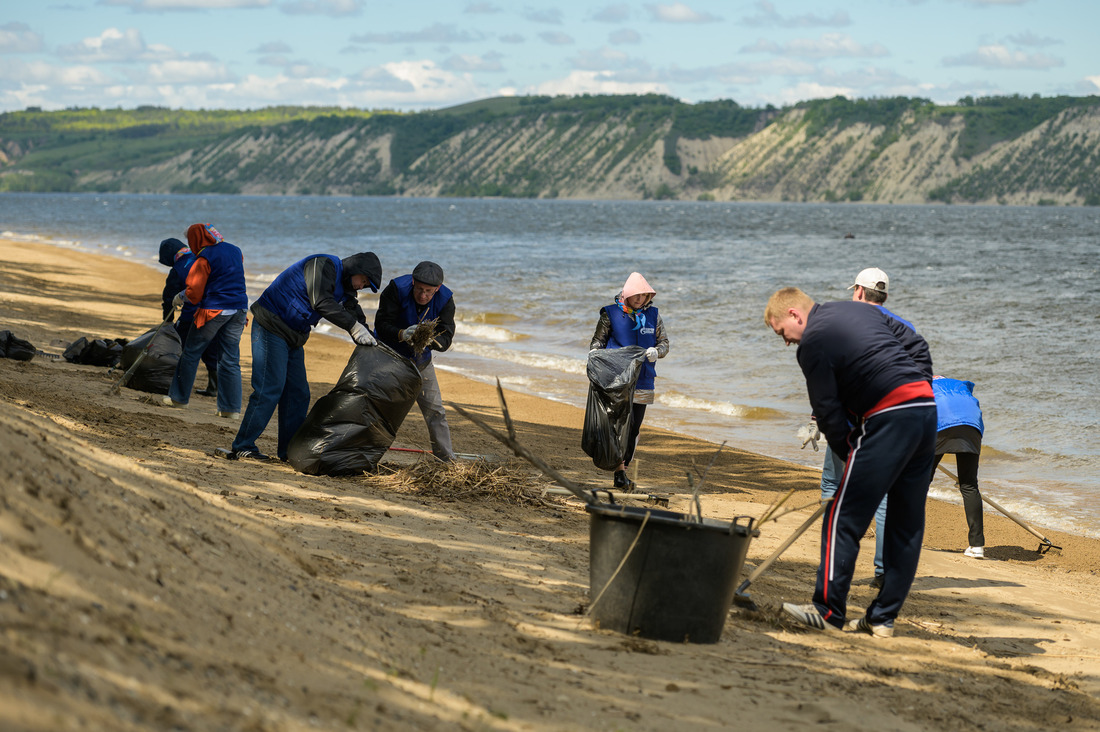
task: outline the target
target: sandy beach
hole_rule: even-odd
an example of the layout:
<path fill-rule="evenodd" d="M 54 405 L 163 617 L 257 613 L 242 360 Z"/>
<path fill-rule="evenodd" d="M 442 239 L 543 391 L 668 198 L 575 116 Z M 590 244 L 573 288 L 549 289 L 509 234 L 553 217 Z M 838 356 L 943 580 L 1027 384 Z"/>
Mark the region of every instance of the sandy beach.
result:
<path fill-rule="evenodd" d="M 966 526 L 961 505 L 929 501 L 921 567 L 893 639 L 802 630 L 780 617 L 780 603 L 809 601 L 818 554 L 817 526 L 806 533 L 749 589 L 760 610 L 732 608 L 718 644 L 656 642 L 596 628 L 588 617 L 588 515 L 579 499 L 550 492 L 553 483 L 458 413 L 449 414 L 457 452 L 489 457 L 477 469 L 507 477 L 507 489 L 480 491 L 467 483 L 471 462 L 415 480 L 433 469 L 419 452 L 393 451 L 378 475 L 341 478 L 304 476 L 285 463 L 245 464 L 213 458 L 213 448 L 230 446 L 237 424 L 216 417 L 214 399 L 195 395 L 186 409 L 169 411 L 143 392 L 106 393 L 120 373 L 40 355 L 28 363 L 0 358 L 0 624 L 0 730 L 293 730 L 306 729 L 623 730 L 716 729 L 973 730 L 1100 730 L 1100 541 L 1035 527 L 1062 549 L 1038 553 L 1039 539 L 987 507 L 985 561 L 965 558 Z M 147 266 L 71 248 L 0 240 L 0 327 L 54 355 L 76 338 L 134 338 L 159 323 L 163 274 Z M 643 426 L 637 483 L 679 511 L 689 510 L 688 472 L 711 464 L 700 503 L 707 518 L 759 517 L 776 498 L 795 488 L 787 505 L 803 508 L 764 525 L 749 549 L 746 575 L 812 513 L 820 471 L 725 447 Z M 520 441 L 571 480 L 587 488 L 611 486 L 580 448 L 581 409 L 509 391 L 507 397 Z M 313 400 L 327 394 L 347 362 L 352 343 L 315 334 L 306 347 Z M 444 398 L 503 428 L 495 387 L 439 371 Z M 871 540 L 866 540 L 849 603 L 855 617 L 871 599 Z M 422 418 L 414 406 L 394 446 L 417 451 L 429 446 Z M 250 370 L 247 331 L 241 345 L 246 397 Z M 273 428 L 259 446 L 274 453 Z"/>

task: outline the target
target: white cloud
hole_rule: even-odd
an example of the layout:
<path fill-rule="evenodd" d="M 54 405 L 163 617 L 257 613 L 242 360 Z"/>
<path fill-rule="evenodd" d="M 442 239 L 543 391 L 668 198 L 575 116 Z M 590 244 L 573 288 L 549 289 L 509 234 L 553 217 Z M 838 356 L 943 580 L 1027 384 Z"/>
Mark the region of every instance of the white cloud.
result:
<path fill-rule="evenodd" d="M 538 23 L 560 25 L 563 21 L 563 14 L 561 10 L 556 8 L 546 9 L 536 9 L 528 8 L 523 12 L 523 17 L 529 21 Z"/>
<path fill-rule="evenodd" d="M 503 72 L 504 68 L 501 62 L 502 54 L 491 52 L 482 56 L 470 54 L 456 54 L 447 59 L 443 64 L 443 68 L 453 71 L 464 72 Z"/>
<path fill-rule="evenodd" d="M 0 27 L 0 53 L 34 53 L 42 50 L 43 44 L 41 36 L 31 30 L 29 26 L 16 22 L 11 22 Z"/>
<path fill-rule="evenodd" d="M 109 6 L 128 8 L 134 12 L 198 11 L 207 10 L 264 8 L 272 6 L 272 0 L 99 0 L 99 4 Z"/>
<path fill-rule="evenodd" d="M 57 53 L 62 58 L 84 63 L 100 63 L 104 62 L 123 63 L 169 58 L 179 56 L 177 52 L 167 46 L 146 44 L 140 31 L 134 28 L 130 28 L 123 31 L 112 27 L 104 30 L 99 36 L 86 38 L 77 43 L 62 46 L 58 48 Z"/>
<path fill-rule="evenodd" d="M 784 106 L 807 100 L 814 99 L 830 98 L 840 96 L 852 98 L 857 96 L 851 87 L 823 85 L 815 82 L 803 82 L 790 87 L 783 88 L 774 93 L 766 93 L 761 96 L 764 100 L 776 106 Z"/>
<path fill-rule="evenodd" d="M 599 22 L 620 23 L 629 20 L 630 16 L 630 6 L 624 2 L 603 7 L 595 12 L 592 16 L 592 19 Z"/>
<path fill-rule="evenodd" d="M 781 44 L 761 39 L 752 45 L 743 47 L 739 52 L 746 53 L 770 53 L 803 58 L 821 59 L 847 57 L 880 57 L 890 55 L 885 47 L 877 43 L 866 45 L 860 44 L 847 35 L 839 33 L 825 33 L 818 39 L 797 39 Z"/>
<path fill-rule="evenodd" d="M 214 84 L 232 81 L 234 76 L 224 65 L 214 61 L 181 59 L 153 63 L 140 72 L 129 74 L 137 81 L 154 85 L 163 84 Z"/>
<path fill-rule="evenodd" d="M 1007 40 L 1017 45 L 1039 47 L 1063 44 L 1061 40 L 1049 37 L 1041 37 L 1029 30 L 1021 34 L 1008 36 Z"/>
<path fill-rule="evenodd" d="M 671 23 L 708 23 L 718 21 L 722 19 L 707 12 L 697 12 L 684 3 L 679 2 L 669 5 L 646 5 L 653 21 Z"/>
<path fill-rule="evenodd" d="M 616 80 L 613 76 L 603 72 L 578 70 L 572 72 L 565 78 L 547 81 L 528 87 L 524 93 L 548 95 L 611 94 L 641 94 L 652 93 L 669 94 L 668 88 L 663 84 L 651 81 L 637 82 L 624 82 Z"/>
<path fill-rule="evenodd" d="M 352 36 L 350 40 L 355 43 L 389 44 L 410 43 L 433 43 L 437 44 L 474 42 L 482 40 L 481 34 L 471 33 L 439 22 L 418 31 L 406 32 L 370 33 Z"/>
<path fill-rule="evenodd" d="M 569 35 L 560 31 L 547 31 L 539 34 L 539 36 L 545 43 L 557 46 L 566 45 L 570 45 L 574 43 L 574 39 Z"/>
<path fill-rule="evenodd" d="M 105 85 L 111 81 L 110 77 L 94 67 L 81 65 L 71 66 L 61 66 L 39 61 L 28 62 L 11 60 L 0 60 L 0 79 L 22 85 L 44 85 L 48 87 L 91 86 Z"/>
<path fill-rule="evenodd" d="M 640 43 L 641 39 L 641 35 L 637 32 L 633 30 L 624 28 L 615 31 L 609 35 L 609 42 L 616 45 L 631 45 Z"/>
<path fill-rule="evenodd" d="M 596 51 L 590 50 L 582 51 L 570 59 L 572 67 L 576 69 L 586 70 L 603 71 L 613 68 L 620 68 L 629 61 L 629 57 L 623 52 L 607 48 L 602 48 Z"/>
<path fill-rule="evenodd" d="M 824 27 L 841 27 L 850 25 L 851 21 L 847 13 L 843 11 L 837 11 L 828 17 L 824 17 L 811 14 L 788 16 L 782 16 L 775 9 L 773 3 L 764 0 L 756 4 L 758 11 L 757 15 L 744 17 L 740 20 L 743 25 L 755 27 L 770 26 L 789 28 Z"/>
<path fill-rule="evenodd" d="M 331 17 L 349 17 L 361 15 L 364 7 L 364 0 L 290 0 L 279 5 L 279 10 L 289 15 L 321 15 Z"/>
<path fill-rule="evenodd" d="M 990 69 L 1020 69 L 1043 70 L 1063 66 L 1064 62 L 1059 58 L 1040 53 L 1030 54 L 1020 51 L 1012 51 L 1002 45 L 997 44 L 978 47 L 977 51 L 952 57 L 947 57 L 942 60 L 944 66 L 971 66 Z"/>

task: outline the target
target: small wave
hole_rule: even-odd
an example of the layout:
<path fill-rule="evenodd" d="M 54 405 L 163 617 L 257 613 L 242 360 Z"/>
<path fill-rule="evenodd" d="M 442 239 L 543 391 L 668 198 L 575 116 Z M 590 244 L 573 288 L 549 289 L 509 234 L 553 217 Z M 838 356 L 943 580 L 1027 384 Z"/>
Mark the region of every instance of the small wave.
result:
<path fill-rule="evenodd" d="M 658 392 L 656 399 L 657 403 L 676 409 L 687 409 L 708 412 L 721 415 L 751 420 L 773 420 L 787 417 L 786 413 L 772 408 L 733 404 L 728 402 L 716 402 L 689 396 L 673 392 L 664 393 Z"/>
<path fill-rule="evenodd" d="M 483 312 L 464 315 L 464 320 L 492 325 L 499 325 L 507 323 L 516 322 L 520 318 L 513 313 L 487 312 Z"/>
<path fill-rule="evenodd" d="M 460 319 L 456 324 L 456 332 L 464 336 L 468 336 L 479 340 L 499 342 L 507 342 L 525 340 L 528 336 L 516 333 L 507 329 L 490 325 L 480 324 Z"/>
<path fill-rule="evenodd" d="M 473 344 L 455 341 L 451 350 L 488 359 L 501 361 L 524 366 L 573 374 L 585 374 L 587 362 L 583 359 L 567 357 L 554 354 L 543 354 L 504 349 L 482 344 Z"/>

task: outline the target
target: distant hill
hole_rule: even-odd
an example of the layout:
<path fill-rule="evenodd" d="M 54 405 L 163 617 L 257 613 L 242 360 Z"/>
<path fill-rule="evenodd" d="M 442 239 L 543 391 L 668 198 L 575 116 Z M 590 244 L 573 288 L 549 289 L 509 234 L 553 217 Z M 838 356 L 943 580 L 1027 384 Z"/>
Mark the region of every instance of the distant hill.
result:
<path fill-rule="evenodd" d="M 149 107 L 126 110 L 74 109 L 50 112 L 31 109 L 0 114 L 0 191 L 95 191 L 102 192 L 507 197 L 913 203 L 966 203 L 1100 205 L 1100 97 L 997 97 L 963 100 L 949 107 L 909 98 L 815 100 L 786 107 L 746 108 L 727 100 L 689 104 L 661 95 L 585 96 L 575 97 L 502 97 L 416 114 L 314 107 L 275 107 L 251 111 L 188 111 Z"/>

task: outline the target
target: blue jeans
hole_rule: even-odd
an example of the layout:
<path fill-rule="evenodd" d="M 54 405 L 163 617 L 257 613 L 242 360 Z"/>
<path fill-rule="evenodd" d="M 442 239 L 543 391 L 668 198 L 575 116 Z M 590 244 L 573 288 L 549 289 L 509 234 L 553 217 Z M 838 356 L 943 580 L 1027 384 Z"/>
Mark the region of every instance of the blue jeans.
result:
<path fill-rule="evenodd" d="M 190 328 L 168 394 L 174 401 L 184 404 L 188 403 L 201 356 L 210 344 L 217 338 L 219 347 L 217 367 L 218 384 L 217 409 L 223 412 L 240 412 L 242 397 L 239 342 L 247 320 L 247 311 L 242 309 L 228 316 L 223 312 L 202 326 Z"/>
<path fill-rule="evenodd" d="M 845 460 L 839 459 L 827 444 L 824 461 L 820 486 L 822 501 L 832 498 L 835 494 L 845 466 Z M 874 514 L 876 530 L 876 545 L 874 559 L 874 572 L 876 577 L 883 575 L 883 548 L 887 503 L 884 497 Z"/>
<path fill-rule="evenodd" d="M 257 439 L 262 435 L 274 413 L 278 409 L 277 457 L 286 461 L 288 442 L 306 419 L 310 400 L 310 391 L 306 373 L 303 348 L 291 348 L 285 340 L 254 321 L 251 333 L 253 367 L 251 380 L 252 392 L 232 447 L 233 451 L 257 451 Z"/>

